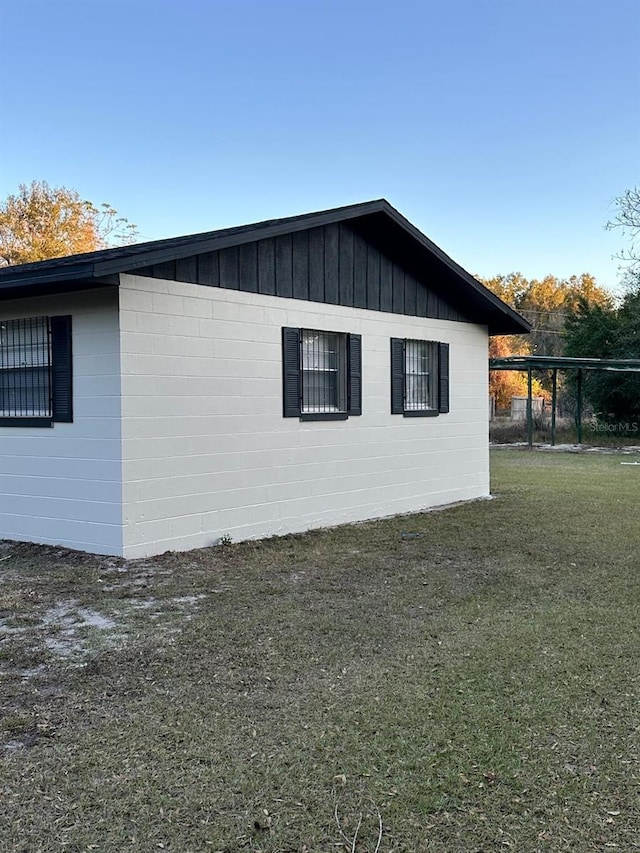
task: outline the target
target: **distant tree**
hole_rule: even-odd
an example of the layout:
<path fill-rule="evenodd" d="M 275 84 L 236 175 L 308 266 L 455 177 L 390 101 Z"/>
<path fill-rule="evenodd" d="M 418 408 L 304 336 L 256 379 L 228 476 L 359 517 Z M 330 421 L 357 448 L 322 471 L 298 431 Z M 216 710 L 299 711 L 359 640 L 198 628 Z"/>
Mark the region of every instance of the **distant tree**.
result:
<path fill-rule="evenodd" d="M 620 228 L 624 234 L 629 236 L 630 240 L 629 248 L 621 252 L 619 256 L 628 272 L 630 289 L 633 289 L 637 274 L 640 273 L 640 187 L 637 186 L 627 190 L 615 200 L 616 212 L 612 220 L 607 223 L 607 229 Z"/>
<path fill-rule="evenodd" d="M 616 199 L 616 215 L 606 224 L 609 229 L 618 228 L 630 238 L 629 247 L 620 253 L 625 271 L 627 290 L 626 295 L 618 306 L 611 304 L 593 305 L 580 298 L 567 318 L 565 329 L 565 353 L 570 356 L 620 359 L 629 358 L 640 359 L 640 187 L 635 186 Z M 622 423 L 640 421 L 640 374 L 632 373 L 586 371 L 584 377 L 584 395 L 599 416 Z"/>
<path fill-rule="evenodd" d="M 481 278 L 482 283 L 500 298 L 512 307 L 516 307 L 530 286 L 530 282 L 519 272 L 515 272 L 505 275 L 498 275 L 491 278 Z"/>
<path fill-rule="evenodd" d="M 611 296 L 598 285 L 594 277 L 586 273 L 563 280 L 549 274 L 542 280 L 528 280 L 519 272 L 483 280 L 486 286 L 523 315 L 533 326 L 531 334 L 490 338 L 490 356 L 522 355 L 526 354 L 556 356 L 563 356 L 565 348 L 564 330 L 567 317 L 577 309 L 578 305 L 613 307 Z M 527 395 L 527 377 L 525 373 L 510 371 L 490 371 L 490 393 L 495 397 L 497 408 L 508 408 L 511 396 Z M 535 395 L 549 397 L 551 388 L 551 372 L 547 374 L 538 374 L 534 380 L 533 389 Z"/>
<path fill-rule="evenodd" d="M 563 333 L 565 318 L 583 301 L 590 305 L 612 305 L 612 298 L 596 281 L 592 275 L 586 273 L 563 280 L 549 274 L 542 280 L 527 280 L 519 272 L 484 280 L 485 285 L 524 316 L 533 325 L 530 335 L 512 337 L 511 349 L 514 353 L 527 352 L 538 355 L 561 356 L 564 349 Z"/>
<path fill-rule="evenodd" d="M 51 188 L 45 181 L 34 181 L 29 185 L 21 184 L 16 195 L 10 194 L 4 202 L 0 203 L 0 266 L 13 265 L 97 250 L 113 245 L 120 245 L 135 242 L 138 228 L 123 217 L 118 217 L 116 210 L 105 202 L 98 207 L 80 197 L 77 191 L 62 187 Z"/>
<path fill-rule="evenodd" d="M 528 379 L 527 372 L 507 370 L 491 370 L 489 376 L 489 395 L 494 398 L 497 409 L 510 409 L 512 396 L 528 396 Z M 521 348 L 519 352 L 513 352 L 513 339 L 520 336 L 492 336 L 489 340 L 489 357 L 494 358 L 526 354 Z M 546 393 L 538 379 L 533 379 L 532 388 L 534 396 L 546 396 Z"/>
<path fill-rule="evenodd" d="M 590 305 L 582 300 L 567 318 L 565 329 L 565 355 L 579 357 L 622 359 L 629 358 L 640 359 L 640 270 L 635 277 L 635 282 L 619 306 Z M 584 396 L 591 404 L 595 412 L 601 416 L 618 422 L 640 421 L 640 373 L 586 371 L 584 375 Z"/>

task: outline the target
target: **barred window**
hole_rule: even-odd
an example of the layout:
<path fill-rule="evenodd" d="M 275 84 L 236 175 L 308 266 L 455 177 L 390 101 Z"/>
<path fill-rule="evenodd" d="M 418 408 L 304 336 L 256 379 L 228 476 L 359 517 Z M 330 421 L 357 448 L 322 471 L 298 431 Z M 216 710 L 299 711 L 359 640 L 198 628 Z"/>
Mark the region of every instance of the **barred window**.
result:
<path fill-rule="evenodd" d="M 406 340 L 405 345 L 405 369 L 404 408 L 408 411 L 435 409 L 436 393 L 435 379 L 437 371 L 437 343 L 417 340 Z"/>
<path fill-rule="evenodd" d="M 362 413 L 362 347 L 361 336 L 357 334 L 284 327 L 283 331 L 283 417 L 298 417 L 302 420 L 342 420 Z"/>
<path fill-rule="evenodd" d="M 64 316 L 36 317 L 22 319 L 0 320 L 0 427 L 50 427 L 57 422 L 73 422 L 72 333 L 72 316 Z"/>
<path fill-rule="evenodd" d="M 436 416 L 450 411 L 449 344 L 444 342 L 391 338 L 391 413 L 412 417 L 420 416 L 427 417 Z"/>
<path fill-rule="evenodd" d="M 302 412 L 320 413 L 327 412 L 346 412 L 346 334 L 333 333 L 304 329 L 301 335 L 301 356 Z"/>
<path fill-rule="evenodd" d="M 49 317 L 36 317 L 34 318 L 0 321 L 0 417 L 29 418 L 52 417 L 51 372 L 51 339 Z"/>

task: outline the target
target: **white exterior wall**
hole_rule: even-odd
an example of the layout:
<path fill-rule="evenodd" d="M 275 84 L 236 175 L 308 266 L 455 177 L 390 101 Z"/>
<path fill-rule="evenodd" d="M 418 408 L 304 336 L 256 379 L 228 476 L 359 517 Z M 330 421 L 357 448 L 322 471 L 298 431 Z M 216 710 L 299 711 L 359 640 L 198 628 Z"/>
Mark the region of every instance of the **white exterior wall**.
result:
<path fill-rule="evenodd" d="M 470 324 L 426 319 L 126 275 L 120 287 L 121 329 L 124 556 L 133 557 L 210 545 L 227 533 L 235 541 L 390 515 L 489 495 L 487 329 Z M 344 421 L 303 421 L 282 416 L 282 367 L 281 330 L 284 325 L 362 334 L 363 414 Z M 390 336 L 450 342 L 451 413 L 430 418 L 409 418 L 390 414 Z"/>
<path fill-rule="evenodd" d="M 123 546 L 122 511 L 120 369 L 117 290 L 113 288 L 52 297 L 33 298 L 0 303 L 0 319 L 10 319 L 47 315 L 72 315 L 73 381 L 74 423 L 56 423 L 50 428 L 28 428 L 0 427 L 0 538 L 56 544 L 98 553 L 120 554 Z"/>

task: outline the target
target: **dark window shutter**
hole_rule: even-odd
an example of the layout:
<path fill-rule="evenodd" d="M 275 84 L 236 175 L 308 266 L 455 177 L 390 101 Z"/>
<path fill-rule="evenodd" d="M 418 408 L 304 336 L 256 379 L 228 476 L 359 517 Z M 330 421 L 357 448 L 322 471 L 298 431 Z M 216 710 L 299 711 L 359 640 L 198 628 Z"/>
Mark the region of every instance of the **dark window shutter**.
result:
<path fill-rule="evenodd" d="M 391 414 L 402 414 L 404 410 L 405 355 L 404 354 L 404 339 L 391 338 Z"/>
<path fill-rule="evenodd" d="M 53 422 L 73 422 L 72 367 L 72 320 L 71 316 L 50 317 L 51 339 L 51 363 L 52 416 Z"/>
<path fill-rule="evenodd" d="M 439 402 L 438 409 L 440 413 L 448 413 L 450 409 L 450 395 L 449 390 L 450 386 L 449 373 L 449 344 L 445 343 L 438 343 L 438 362 Z"/>
<path fill-rule="evenodd" d="M 283 391 L 283 417 L 299 417 L 301 413 L 300 404 L 300 332 L 298 328 L 283 327 L 282 332 Z"/>
<path fill-rule="evenodd" d="M 348 345 L 348 368 L 349 372 L 348 381 L 348 415 L 362 415 L 362 350 L 361 335 L 353 334 L 349 334 L 347 339 Z"/>

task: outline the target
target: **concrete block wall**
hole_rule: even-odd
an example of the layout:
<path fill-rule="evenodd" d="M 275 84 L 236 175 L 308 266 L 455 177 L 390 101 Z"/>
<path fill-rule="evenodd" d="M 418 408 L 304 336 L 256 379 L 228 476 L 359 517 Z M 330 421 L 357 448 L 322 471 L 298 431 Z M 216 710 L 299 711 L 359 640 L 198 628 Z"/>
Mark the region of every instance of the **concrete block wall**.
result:
<path fill-rule="evenodd" d="M 129 557 L 206 546 L 228 534 L 235 541 L 390 515 L 488 495 L 489 489 L 487 401 L 487 329 L 470 324 L 425 319 L 125 275 L 120 288 L 120 355 L 122 374 L 123 551 Z M 282 416 L 281 327 L 292 326 L 362 334 L 363 355 L 363 414 L 344 421 L 306 422 Z M 449 342 L 451 350 L 451 412 L 435 418 L 407 418 L 390 414 L 389 337 L 411 337 Z"/>
<path fill-rule="evenodd" d="M 56 423 L 50 428 L 0 427 L 0 538 L 56 544 L 98 553 L 119 554 L 123 549 L 120 380 L 120 354 L 117 289 L 111 288 L 74 294 L 18 300 L 0 303 L 0 319 L 72 314 L 73 381 L 74 423 Z"/>

